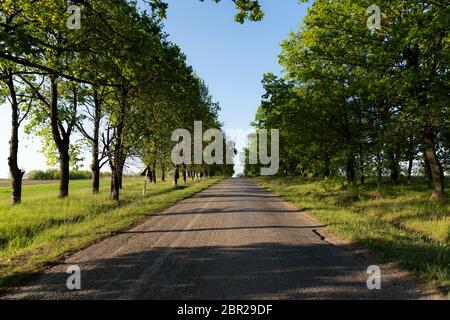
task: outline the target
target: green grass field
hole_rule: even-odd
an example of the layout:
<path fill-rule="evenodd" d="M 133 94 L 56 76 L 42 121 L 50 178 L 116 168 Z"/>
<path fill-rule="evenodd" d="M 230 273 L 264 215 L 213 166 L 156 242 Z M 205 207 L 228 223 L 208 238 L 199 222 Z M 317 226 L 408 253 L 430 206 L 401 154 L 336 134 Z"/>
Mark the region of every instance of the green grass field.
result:
<path fill-rule="evenodd" d="M 297 178 L 265 178 L 255 178 L 258 183 L 295 204 L 299 208 L 303 209 L 329 227 L 332 231 L 361 248 L 367 248 L 378 253 L 387 261 L 395 261 L 402 267 L 413 272 L 441 289 L 446 294 L 450 289 L 450 199 L 440 202 L 430 202 L 429 197 L 431 192 L 422 181 L 416 181 L 410 185 L 405 184 L 393 185 L 387 183 L 380 186 L 375 183 L 370 183 L 363 187 L 351 187 L 339 181 L 312 180 Z M 446 189 L 450 189 L 449 182 Z"/>
<path fill-rule="evenodd" d="M 169 182 L 154 184 L 149 184 L 146 197 L 142 195 L 143 179 L 130 178 L 124 180 L 124 188 L 122 192 L 120 205 L 108 199 L 109 191 L 109 179 L 102 179 L 101 184 L 101 193 L 95 197 L 91 193 L 90 181 L 71 181 L 70 198 L 63 200 L 57 200 L 58 184 L 54 183 L 48 184 L 24 186 L 22 204 L 14 207 L 10 207 L 10 187 L 0 187 L 0 287 L 15 285 L 26 279 L 31 275 L 41 270 L 46 266 L 59 261 L 67 254 L 84 247 L 115 232 L 128 228 L 134 223 L 148 216 L 153 212 L 167 207 L 202 190 L 218 181 L 220 179 L 211 179 L 189 184 L 185 187 L 176 188 Z"/>

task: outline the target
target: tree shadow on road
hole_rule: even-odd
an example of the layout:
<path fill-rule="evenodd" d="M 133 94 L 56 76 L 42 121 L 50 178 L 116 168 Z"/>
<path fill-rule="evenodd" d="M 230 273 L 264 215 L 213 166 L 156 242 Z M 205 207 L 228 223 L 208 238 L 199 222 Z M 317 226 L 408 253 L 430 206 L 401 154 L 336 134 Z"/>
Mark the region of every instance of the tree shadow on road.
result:
<path fill-rule="evenodd" d="M 415 299 L 427 297 L 425 293 L 418 291 L 416 285 L 403 275 L 395 276 L 388 274 L 382 274 L 382 290 L 368 290 L 366 281 L 369 275 L 365 273 L 369 262 L 361 262 L 347 252 L 331 245 L 288 245 L 276 243 L 262 243 L 247 246 L 227 247 L 160 247 L 137 253 L 123 254 L 110 259 L 96 259 L 80 262 L 82 282 L 82 291 L 70 291 L 65 287 L 68 276 L 65 272 L 69 264 L 77 264 L 73 261 L 57 267 L 42 275 L 36 283 L 18 294 L 16 298 L 38 299 L 50 297 L 60 299 L 150 299 L 154 300 L 167 299 L 210 299 L 214 300 L 233 299 Z"/>

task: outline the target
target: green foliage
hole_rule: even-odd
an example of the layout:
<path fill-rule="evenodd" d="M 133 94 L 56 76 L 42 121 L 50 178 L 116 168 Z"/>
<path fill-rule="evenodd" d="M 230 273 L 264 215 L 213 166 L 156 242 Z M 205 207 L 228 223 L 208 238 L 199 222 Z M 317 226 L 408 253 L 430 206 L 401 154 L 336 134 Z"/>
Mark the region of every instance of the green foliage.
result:
<path fill-rule="evenodd" d="M 60 174 L 59 170 L 53 169 L 50 169 L 46 170 L 38 170 L 30 171 L 28 174 L 28 179 L 31 180 L 36 180 L 40 181 L 47 180 L 59 180 L 60 178 Z M 92 172 L 86 171 L 70 171 L 69 176 L 70 180 L 76 180 L 91 179 L 92 177 Z"/>
<path fill-rule="evenodd" d="M 258 0 L 233 0 L 237 11 L 235 18 L 235 22 L 243 23 L 247 20 L 254 21 L 259 21 L 263 19 L 264 15 Z M 160 18 L 166 18 L 168 6 L 167 2 L 163 0 L 143 0 L 150 4 L 152 10 L 157 13 Z M 223 0 L 212 0 L 213 2 L 218 3 Z M 203 2 L 205 0 L 199 0 Z"/>
<path fill-rule="evenodd" d="M 26 0 L 0 2 L 0 68 L 18 67 L 14 77 L 21 80 L 21 86 L 33 93 L 26 132 L 40 138 L 43 144 L 42 151 L 51 167 L 60 164 L 61 172 L 66 172 L 69 165 L 78 171 L 81 160 L 81 143 L 74 138 L 81 132 L 92 151 L 93 167 L 102 167 L 107 160 L 118 184 L 128 157 L 139 157 L 147 165 L 158 165 L 165 170 L 170 166 L 171 132 L 179 127 L 192 128 L 194 121 L 201 120 L 207 128 L 220 127 L 218 119 L 219 105 L 213 102 L 206 86 L 186 62 L 186 57 L 177 46 L 169 42 L 163 28 L 162 20 L 168 5 L 160 0 L 150 1 L 151 13 L 142 12 L 135 1 L 118 0 L 96 0 L 78 3 L 82 8 L 81 29 L 69 29 L 66 24 L 69 15 L 66 11 L 68 3 L 64 0 L 48 1 L 36 5 Z M 235 2 L 238 12 L 237 20 L 260 20 L 263 14 L 257 0 L 239 0 Z M 68 195 L 68 181 L 61 182 L 60 198 Z M 118 200 L 119 189 L 116 182 L 112 187 L 112 198 Z M 102 93 L 99 100 L 95 93 Z"/>
<path fill-rule="evenodd" d="M 282 44 L 280 62 L 285 70 L 285 78 L 278 78 L 272 74 L 266 74 L 262 80 L 266 92 L 256 116 L 255 124 L 256 128 L 279 128 L 281 132 L 281 175 L 339 176 L 345 173 L 350 183 L 354 183 L 358 175 L 362 182 L 366 176 L 390 174 L 395 181 L 400 174 L 400 164 L 407 162 L 416 163 L 424 159 L 425 149 L 428 164 L 432 170 L 433 191 L 439 193 L 440 177 L 448 166 L 448 124 L 450 116 L 448 89 L 448 29 L 444 21 L 448 20 L 449 8 L 444 0 L 425 4 L 415 1 L 388 1 L 376 3 L 382 9 L 382 30 L 370 31 L 366 25 L 367 18 L 366 9 L 372 4 L 368 1 L 336 1 L 318 0 L 311 6 L 299 32 L 293 32 Z"/>

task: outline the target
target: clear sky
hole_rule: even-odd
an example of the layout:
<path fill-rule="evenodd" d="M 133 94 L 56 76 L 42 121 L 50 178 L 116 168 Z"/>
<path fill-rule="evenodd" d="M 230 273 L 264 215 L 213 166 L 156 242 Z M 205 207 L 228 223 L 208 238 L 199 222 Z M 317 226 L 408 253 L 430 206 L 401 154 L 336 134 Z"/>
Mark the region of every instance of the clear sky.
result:
<path fill-rule="evenodd" d="M 240 129 L 244 131 L 251 129 L 250 123 L 253 119 L 263 93 L 261 82 L 262 76 L 265 72 L 282 73 L 277 57 L 280 52 L 280 42 L 287 37 L 289 32 L 297 29 L 306 12 L 307 4 L 299 4 L 297 0 L 260 0 L 266 16 L 262 22 L 247 22 L 243 25 L 234 22 L 235 9 L 231 0 L 223 0 L 219 5 L 207 0 L 203 2 L 196 0 L 169 0 L 169 7 L 165 30 L 170 35 L 169 39 L 180 46 L 183 52 L 187 55 L 188 63 L 193 66 L 198 75 L 206 81 L 215 100 L 219 102 L 222 108 L 220 119 L 227 129 Z M 39 153 L 40 142 L 22 134 L 20 142 L 19 165 L 27 171 L 45 168 L 45 157 Z M 7 163 L 10 126 L 10 113 L 9 106 L 4 105 L 0 107 L 0 178 L 8 178 L 8 168 Z M 87 154 L 85 168 L 89 168 L 89 158 Z"/>

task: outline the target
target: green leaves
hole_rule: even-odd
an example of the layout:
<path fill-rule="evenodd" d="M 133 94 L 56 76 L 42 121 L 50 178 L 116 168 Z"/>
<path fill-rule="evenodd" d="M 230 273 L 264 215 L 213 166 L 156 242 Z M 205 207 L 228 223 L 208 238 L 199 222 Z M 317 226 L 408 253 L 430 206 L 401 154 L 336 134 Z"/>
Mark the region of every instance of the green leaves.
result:
<path fill-rule="evenodd" d="M 284 158 L 290 163 L 285 170 L 300 163 L 305 171 L 316 172 L 315 167 L 325 165 L 328 160 L 332 160 L 338 169 L 348 171 L 356 162 L 361 176 L 383 170 L 380 164 L 383 158 L 394 164 L 391 171 L 399 162 L 418 158 L 422 146 L 421 134 L 426 127 L 432 125 L 436 133 L 436 150 L 448 150 L 449 145 L 444 138 L 450 116 L 448 90 L 448 28 L 444 26 L 449 16 L 449 8 L 447 2 L 439 1 L 431 3 L 416 1 L 383 1 L 376 3 L 381 9 L 381 30 L 370 30 L 366 23 L 368 17 L 366 10 L 372 3 L 368 1 L 338 1 L 318 0 L 311 6 L 299 32 L 290 34 L 289 38 L 282 43 L 282 52 L 279 58 L 286 75 L 285 79 L 278 79 L 272 75 L 266 75 L 263 81 L 266 90 L 255 124 L 259 127 L 276 127 L 285 132 Z"/>

